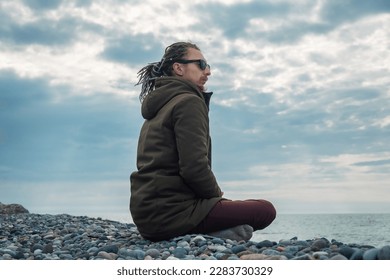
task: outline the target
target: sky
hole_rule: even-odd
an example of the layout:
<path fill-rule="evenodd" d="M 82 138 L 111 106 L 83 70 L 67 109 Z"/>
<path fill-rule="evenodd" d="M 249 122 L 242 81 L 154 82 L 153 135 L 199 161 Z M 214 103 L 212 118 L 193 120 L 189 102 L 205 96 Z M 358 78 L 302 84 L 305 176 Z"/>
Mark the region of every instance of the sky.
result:
<path fill-rule="evenodd" d="M 190 41 L 198 45 L 211 66 L 211 74 L 207 87 L 213 94 L 210 111 L 210 126 L 213 143 L 213 171 L 226 197 L 232 199 L 262 198 L 272 202 L 280 214 L 297 213 L 390 213 L 390 0 L 359 1 L 347 0 L 209 0 L 178 1 L 132 0 L 0 0 L 0 203 L 21 203 L 32 213 L 81 215 L 117 219 L 129 219 L 130 175 L 136 168 L 136 152 L 139 130 L 143 122 L 140 112 L 139 86 L 135 86 L 138 70 L 146 64 L 161 60 L 165 47 L 176 41 Z"/>

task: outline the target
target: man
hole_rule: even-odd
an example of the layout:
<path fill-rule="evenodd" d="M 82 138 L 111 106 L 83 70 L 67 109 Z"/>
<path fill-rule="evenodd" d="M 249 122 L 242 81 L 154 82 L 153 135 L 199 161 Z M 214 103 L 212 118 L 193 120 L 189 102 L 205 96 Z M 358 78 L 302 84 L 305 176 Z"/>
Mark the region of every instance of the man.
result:
<path fill-rule="evenodd" d="M 142 115 L 145 119 L 139 138 L 137 154 L 137 170 L 131 174 L 131 189 L 130 210 L 134 221 L 143 237 L 155 241 L 168 239 L 189 233 L 202 233 L 237 240 L 250 240 L 253 231 L 267 227 L 275 219 L 276 211 L 272 204 L 265 200 L 234 201 L 223 198 L 223 194 L 211 169 L 211 140 L 209 134 L 209 121 L 208 112 L 211 93 L 205 92 L 205 85 L 211 73 L 211 69 L 201 51 L 195 44 L 187 42 L 177 42 L 167 47 L 161 61 L 149 64 L 139 71 L 139 82 L 142 86 L 140 97 L 142 104 Z"/>

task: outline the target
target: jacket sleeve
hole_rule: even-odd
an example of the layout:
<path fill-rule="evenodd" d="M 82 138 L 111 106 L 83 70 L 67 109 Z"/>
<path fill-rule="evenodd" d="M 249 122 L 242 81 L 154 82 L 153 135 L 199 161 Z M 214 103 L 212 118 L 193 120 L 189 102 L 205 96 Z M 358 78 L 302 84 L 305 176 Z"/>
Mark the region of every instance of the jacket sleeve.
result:
<path fill-rule="evenodd" d="M 215 177 L 211 169 L 210 162 L 208 157 L 209 145 L 209 125 L 208 110 L 204 101 L 198 96 L 191 94 L 185 94 L 176 105 L 173 114 L 173 122 L 179 158 L 179 162 L 180 174 L 186 183 L 193 191 L 197 197 L 204 198 L 221 197 L 222 193 L 218 185 Z"/>

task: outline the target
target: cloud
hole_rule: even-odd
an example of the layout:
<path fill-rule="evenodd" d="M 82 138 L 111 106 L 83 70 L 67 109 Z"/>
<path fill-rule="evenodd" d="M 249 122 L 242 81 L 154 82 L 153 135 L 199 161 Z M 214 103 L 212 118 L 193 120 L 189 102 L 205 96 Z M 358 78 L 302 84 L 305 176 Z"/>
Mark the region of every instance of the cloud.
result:
<path fill-rule="evenodd" d="M 238 38 L 247 35 L 244 31 L 252 20 L 258 18 L 271 18 L 276 15 L 281 16 L 285 15 L 289 12 L 291 4 L 285 3 L 259 2 L 253 1 L 252 2 L 240 3 L 236 3 L 229 5 L 221 3 L 213 3 L 199 4 L 198 9 L 199 9 L 199 13 L 202 17 L 204 21 L 209 22 L 209 25 L 218 27 L 223 30 L 223 34 L 230 39 Z"/>
<path fill-rule="evenodd" d="M 390 159 L 386 159 L 384 160 L 380 160 L 364 162 L 355 163 L 354 165 L 359 166 L 377 166 L 390 165 Z"/>
<path fill-rule="evenodd" d="M 128 36 L 118 38 L 114 38 L 107 40 L 105 49 L 101 54 L 103 58 L 116 62 L 123 63 L 130 65 L 138 64 L 139 65 L 145 65 L 148 63 L 160 60 L 163 55 L 162 46 L 159 42 L 158 44 L 150 33 L 145 35 L 141 34 L 142 35 Z"/>
<path fill-rule="evenodd" d="M 18 12 L 16 8 L 14 14 L 10 13 L 2 12 L 0 32 L 0 38 L 4 41 L 16 45 L 22 44 L 23 45 L 33 44 L 54 45 L 64 44 L 69 42 L 70 38 L 74 37 L 74 34 L 67 21 L 58 21 L 58 19 L 34 19 L 34 15 L 21 9 Z M 24 15 L 22 13 L 29 14 L 30 20 L 23 22 L 21 22 L 19 17 Z"/>
<path fill-rule="evenodd" d="M 311 157 L 303 159 L 297 157 L 295 162 L 285 163 L 273 163 L 267 162 L 253 166 L 239 179 L 219 182 L 224 189 L 227 197 L 234 197 L 240 199 L 247 199 L 255 197 L 271 200 L 282 213 L 298 213 L 309 207 L 313 213 L 322 212 L 360 212 L 364 211 L 381 213 L 389 211 L 387 182 L 388 178 L 388 166 L 382 169 L 372 166 L 355 164 L 354 162 L 370 158 L 388 158 L 388 154 L 377 153 L 375 154 L 344 154 L 333 157 Z M 389 165 L 384 160 L 383 165 Z"/>
<path fill-rule="evenodd" d="M 138 106 L 133 108 L 131 103 L 115 95 L 97 94 L 93 97 L 71 97 L 56 103 L 52 95 L 53 91 L 61 91 L 67 89 L 52 87 L 44 79 L 23 79 L 11 73 L 7 72 L 0 76 L 0 88 L 2 95 L 0 99 L 1 113 L 1 128 L 2 178 L 12 178 L 20 180 L 38 180 L 49 181 L 86 180 L 102 178 L 113 178 L 129 173 L 129 169 L 133 164 L 129 154 L 134 151 L 136 140 L 130 132 L 139 129 L 141 119 L 138 115 Z"/>
<path fill-rule="evenodd" d="M 42 10 L 40 9 L 47 10 L 53 10 L 59 7 L 63 0 L 53 0 L 49 1 L 39 0 L 23 0 L 23 3 L 31 8 L 35 10 Z"/>
<path fill-rule="evenodd" d="M 76 201 L 68 208 L 75 213 L 86 205 L 97 212 L 100 205 L 107 203 L 107 210 L 118 201 L 125 205 L 121 188 L 128 190 L 128 176 L 135 168 L 135 156 L 139 129 L 142 123 L 138 98 L 137 71 L 149 62 L 160 60 L 166 46 L 178 40 L 190 40 L 198 44 L 213 68 L 207 87 L 214 92 L 210 111 L 211 133 L 213 140 L 213 168 L 221 185 L 232 198 L 267 196 L 286 212 L 307 209 L 333 209 L 359 211 L 359 205 L 368 209 L 385 205 L 388 178 L 389 99 L 389 2 L 384 0 L 366 2 L 326 0 L 224 1 L 117 1 L 0 1 L 0 182 L 2 199 L 30 201 L 23 193 L 34 196 L 33 208 L 40 204 L 40 197 L 45 200 L 40 211 L 56 209 L 54 196 L 60 193 L 65 198 L 58 202 L 57 209 L 66 209 L 68 201 Z M 111 181 L 116 191 L 111 195 L 107 193 Z M 84 199 L 75 194 L 85 186 Z"/>
<path fill-rule="evenodd" d="M 357 5 L 355 1 L 351 0 L 344 0 L 340 1 L 334 0 L 325 1 L 322 9 L 321 10 L 321 16 L 328 22 L 335 24 L 339 24 L 344 22 L 348 22 L 355 21 L 361 18 L 375 14 L 384 14 L 390 12 L 390 5 L 389 1 L 385 0 L 378 0 L 370 2 L 365 1 Z"/>

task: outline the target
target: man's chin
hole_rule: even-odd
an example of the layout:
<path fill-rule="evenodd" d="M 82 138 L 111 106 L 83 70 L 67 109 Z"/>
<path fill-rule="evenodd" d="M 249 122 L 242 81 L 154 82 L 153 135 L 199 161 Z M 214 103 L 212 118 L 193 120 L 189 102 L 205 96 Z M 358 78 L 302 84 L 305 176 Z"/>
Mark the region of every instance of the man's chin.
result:
<path fill-rule="evenodd" d="M 202 85 L 198 85 L 198 89 L 202 92 L 206 91 L 207 88 L 206 87 Z"/>

